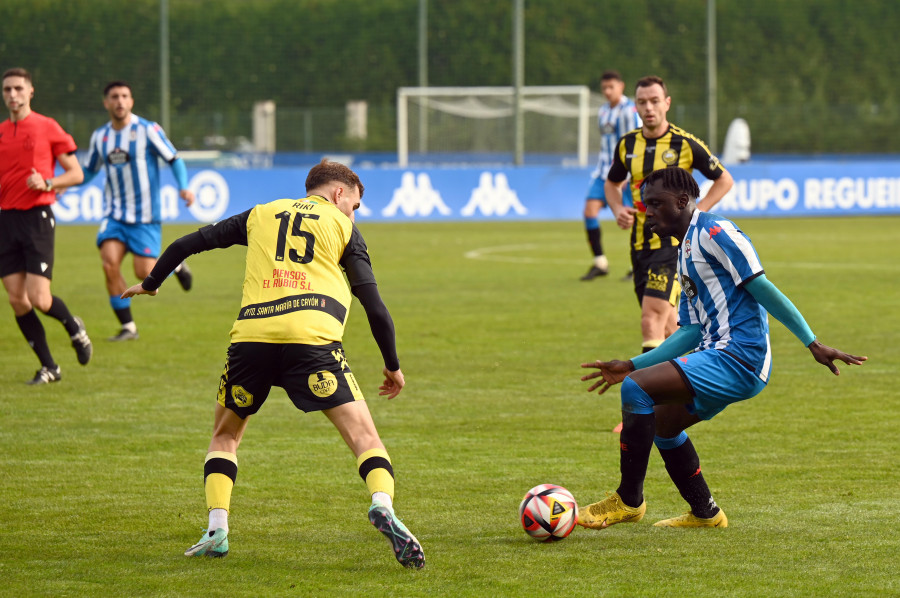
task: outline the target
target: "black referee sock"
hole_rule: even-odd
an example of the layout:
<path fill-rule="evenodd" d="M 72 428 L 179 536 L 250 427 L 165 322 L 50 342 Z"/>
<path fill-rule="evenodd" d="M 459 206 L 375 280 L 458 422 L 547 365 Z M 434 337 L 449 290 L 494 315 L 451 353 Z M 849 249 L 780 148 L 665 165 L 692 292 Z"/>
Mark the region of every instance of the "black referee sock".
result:
<path fill-rule="evenodd" d="M 74 335 L 78 332 L 79 328 L 67 306 L 58 296 L 53 296 L 50 308 L 45 313 L 61 322 L 70 336 Z"/>
<path fill-rule="evenodd" d="M 694 515 L 700 518 L 713 518 L 719 510 L 701 472 L 699 457 L 689 437 L 684 443 L 677 447 L 670 449 L 658 449 L 665 464 L 666 470 L 682 496 L 689 504 Z"/>
<path fill-rule="evenodd" d="M 53 359 L 46 340 L 45 330 L 34 309 L 32 309 L 27 314 L 20 316 L 16 316 L 16 321 L 26 340 L 40 360 L 42 366 L 53 369 L 57 367 L 56 363 Z"/>
<path fill-rule="evenodd" d="M 623 502 L 630 507 L 638 507 L 644 502 L 643 495 L 643 486 L 650 454 L 655 436 L 655 414 L 637 414 L 623 412 L 623 427 L 620 436 L 620 463 L 621 481 L 617 491 Z"/>

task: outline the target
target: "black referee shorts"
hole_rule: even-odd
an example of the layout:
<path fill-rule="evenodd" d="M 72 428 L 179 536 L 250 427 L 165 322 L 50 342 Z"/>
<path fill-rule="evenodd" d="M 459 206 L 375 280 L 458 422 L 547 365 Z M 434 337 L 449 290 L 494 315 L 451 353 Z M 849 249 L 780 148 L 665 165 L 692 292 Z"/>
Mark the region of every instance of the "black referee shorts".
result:
<path fill-rule="evenodd" d="M 26 210 L 0 210 L 0 278 L 18 272 L 24 272 L 40 275 L 52 280 L 55 240 L 55 219 L 50 206 L 40 206 Z"/>

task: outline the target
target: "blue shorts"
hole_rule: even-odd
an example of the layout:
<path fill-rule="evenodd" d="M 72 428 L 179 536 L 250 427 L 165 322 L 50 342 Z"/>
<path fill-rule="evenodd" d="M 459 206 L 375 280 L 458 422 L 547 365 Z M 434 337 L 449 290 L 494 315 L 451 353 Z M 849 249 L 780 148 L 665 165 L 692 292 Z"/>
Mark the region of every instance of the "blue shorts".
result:
<path fill-rule="evenodd" d="M 125 244 L 128 251 L 137 256 L 158 258 L 161 251 L 161 223 L 142 223 L 128 224 L 109 218 L 104 218 L 101 222 L 96 241 L 98 248 L 106 240 L 118 240 Z"/>
<path fill-rule="evenodd" d="M 604 206 L 607 205 L 604 186 L 605 184 L 605 179 L 601 177 L 594 178 L 585 200 L 598 200 L 603 202 Z M 623 205 L 628 206 L 633 206 L 633 201 L 630 184 L 626 184 L 623 190 Z"/>
<path fill-rule="evenodd" d="M 718 350 L 704 350 L 671 360 L 694 395 L 693 404 L 688 406 L 688 410 L 704 420 L 709 420 L 729 405 L 752 397 L 759 393 L 767 384 L 757 375 L 728 354 Z"/>

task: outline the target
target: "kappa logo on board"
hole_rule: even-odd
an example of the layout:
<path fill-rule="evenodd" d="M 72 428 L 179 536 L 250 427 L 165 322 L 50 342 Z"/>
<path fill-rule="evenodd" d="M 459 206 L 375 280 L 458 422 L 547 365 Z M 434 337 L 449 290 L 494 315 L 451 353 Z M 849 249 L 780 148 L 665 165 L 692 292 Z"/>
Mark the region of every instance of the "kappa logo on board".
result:
<path fill-rule="evenodd" d="M 527 210 L 521 203 L 516 192 L 510 188 L 507 176 L 503 173 L 497 173 L 493 175 L 489 172 L 484 172 L 480 175 L 479 186 L 473 190 L 468 203 L 461 210 L 462 216 L 472 216 L 477 210 L 486 216 L 495 215 L 502 216 L 507 214 L 511 209 L 520 215 L 526 214 Z"/>
<path fill-rule="evenodd" d="M 394 191 L 391 201 L 381 212 L 382 216 L 393 217 L 400 211 L 406 216 L 430 216 L 435 209 L 440 215 L 449 215 L 452 211 L 443 201 L 440 193 L 433 188 L 428 174 L 420 173 L 404 172 L 401 178 L 401 186 Z"/>

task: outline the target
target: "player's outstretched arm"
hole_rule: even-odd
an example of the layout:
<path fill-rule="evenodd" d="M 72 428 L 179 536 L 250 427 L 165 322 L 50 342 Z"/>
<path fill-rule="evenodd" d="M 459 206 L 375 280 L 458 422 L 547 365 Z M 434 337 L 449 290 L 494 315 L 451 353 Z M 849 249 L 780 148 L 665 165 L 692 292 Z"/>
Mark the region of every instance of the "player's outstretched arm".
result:
<path fill-rule="evenodd" d="M 849 354 L 821 343 L 815 339 L 808 347 L 815 360 L 829 368 L 835 375 L 839 375 L 840 371 L 833 361 L 839 360 L 851 365 L 860 365 L 867 360 L 867 356 L 858 356 Z"/>
<path fill-rule="evenodd" d="M 158 294 L 158 289 L 151 290 L 147 290 L 143 288 L 142 283 L 138 283 L 131 287 L 126 290 L 120 297 L 124 299 L 132 297 L 136 295 L 149 295 L 154 296 Z"/>
<path fill-rule="evenodd" d="M 586 375 L 581 378 L 582 381 L 588 381 L 599 377 L 601 379 L 593 384 L 588 388 L 588 392 L 592 392 L 598 388 L 600 389 L 598 394 L 604 394 L 608 389 L 616 384 L 621 383 L 629 374 L 635 370 L 634 366 L 631 361 L 625 361 L 615 360 L 608 362 L 598 361 L 580 364 L 582 368 L 594 368 L 600 370 Z"/>
<path fill-rule="evenodd" d="M 595 368 L 601 370 L 582 377 L 582 381 L 587 381 L 602 376 L 603 380 L 588 388 L 589 393 L 602 386 L 599 394 L 603 394 L 609 387 L 623 381 L 628 374 L 634 371 L 664 362 L 689 352 L 698 346 L 702 337 L 702 330 L 700 324 L 688 324 L 682 326 L 666 339 L 661 345 L 650 351 L 634 357 L 626 361 L 596 362 L 582 364 L 582 368 Z"/>
<path fill-rule="evenodd" d="M 395 371 L 388 370 L 386 366 L 383 370 L 383 373 L 385 377 L 384 381 L 379 388 L 379 396 L 386 396 L 388 400 L 395 398 L 401 391 L 405 384 L 405 378 L 400 368 Z"/>
<path fill-rule="evenodd" d="M 247 246 L 246 223 L 252 209 L 207 227 L 179 238 L 169 245 L 159 258 L 149 274 L 140 284 L 130 288 L 121 296 L 125 298 L 141 294 L 155 295 L 157 290 L 172 272 L 188 257 L 195 254 L 217 248 L 226 248 L 236 244 Z"/>
<path fill-rule="evenodd" d="M 837 376 L 840 372 L 834 361 L 839 360 L 852 365 L 860 365 L 868 358 L 864 356 L 855 356 L 823 344 L 818 341 L 803 317 L 790 300 L 767 279 L 766 275 L 762 274 L 746 284 L 745 289 L 772 315 L 781 322 L 808 347 L 816 361 L 826 366 Z"/>

